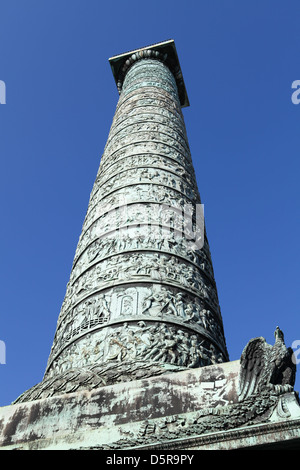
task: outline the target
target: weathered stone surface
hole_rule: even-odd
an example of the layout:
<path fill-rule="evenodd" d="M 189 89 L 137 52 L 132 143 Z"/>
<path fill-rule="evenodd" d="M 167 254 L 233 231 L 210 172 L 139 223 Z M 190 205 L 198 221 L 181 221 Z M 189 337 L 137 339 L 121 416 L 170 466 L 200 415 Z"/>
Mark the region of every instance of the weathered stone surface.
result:
<path fill-rule="evenodd" d="M 240 361 L 236 361 L 187 370 L 130 382 L 124 382 L 92 391 L 82 391 L 59 396 L 12 405 L 0 409 L 0 448 L 5 449 L 96 449 L 100 450 L 143 449 L 166 449 L 230 448 L 239 447 L 237 440 L 238 436 L 243 436 L 246 444 L 250 439 L 258 444 L 262 438 L 258 428 L 266 424 L 265 442 L 272 442 L 278 438 L 278 424 L 287 431 L 284 439 L 299 437 L 300 409 L 294 393 L 279 394 L 268 392 L 256 394 L 240 402 L 238 392 Z"/>
<path fill-rule="evenodd" d="M 124 382 L 114 385 L 101 388 L 91 392 L 83 391 L 46 399 L 27 402 L 0 408 L 1 438 L 1 446 L 18 446 L 18 440 L 21 446 L 30 448 L 32 443 L 34 448 L 44 447 L 48 443 L 51 448 L 55 447 L 55 442 L 66 446 L 91 445 L 95 444 L 103 446 L 112 444 L 131 435 L 134 429 L 138 435 L 149 419 L 164 421 L 168 417 L 175 422 L 176 415 L 194 412 L 202 408 L 208 408 L 230 403 L 238 400 L 236 391 L 239 363 L 237 362 L 184 371 L 157 377 L 129 382 Z M 64 441 L 71 429 L 73 443 Z"/>

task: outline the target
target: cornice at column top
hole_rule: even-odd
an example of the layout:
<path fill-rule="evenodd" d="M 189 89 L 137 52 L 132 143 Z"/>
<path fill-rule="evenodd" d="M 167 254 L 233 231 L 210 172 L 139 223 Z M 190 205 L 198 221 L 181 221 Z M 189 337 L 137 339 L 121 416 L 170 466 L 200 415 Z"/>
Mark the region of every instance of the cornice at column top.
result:
<path fill-rule="evenodd" d="M 121 92 L 124 78 L 127 72 L 132 65 L 134 63 L 139 60 L 149 58 L 156 59 L 165 63 L 174 75 L 176 81 L 181 107 L 185 107 L 189 106 L 189 102 L 177 53 L 174 40 L 169 40 L 141 48 L 118 55 L 111 57 L 109 61 L 112 71 L 119 93 Z"/>

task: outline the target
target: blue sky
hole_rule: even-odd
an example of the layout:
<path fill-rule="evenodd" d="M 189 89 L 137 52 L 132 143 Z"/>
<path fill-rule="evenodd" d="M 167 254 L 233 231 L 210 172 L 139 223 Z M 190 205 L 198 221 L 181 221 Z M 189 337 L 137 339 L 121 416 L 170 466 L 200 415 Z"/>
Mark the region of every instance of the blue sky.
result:
<path fill-rule="evenodd" d="M 284 331 L 287 346 L 300 339 L 299 250 L 300 231 L 299 212 L 299 138 L 300 106 L 292 103 L 292 82 L 300 79 L 300 2 L 295 0 L 193 0 L 127 1 L 102 2 L 98 0 L 0 0 L 0 79 L 6 83 L 6 104 L 0 106 L 0 132 L 1 178 L 0 193 L 1 215 L 0 271 L 1 307 L 0 339 L 6 344 L 6 364 L 0 365 L 0 406 L 6 405 L 41 379 L 44 373 L 89 198 L 118 99 L 118 95 L 108 61 L 111 56 L 171 38 L 175 41 L 191 106 L 183 110 L 206 221 L 230 360 L 238 360 L 244 347 L 251 338 L 262 335 L 271 344 L 277 324 Z M 300 390 L 300 378 L 298 374 L 295 390 Z"/>

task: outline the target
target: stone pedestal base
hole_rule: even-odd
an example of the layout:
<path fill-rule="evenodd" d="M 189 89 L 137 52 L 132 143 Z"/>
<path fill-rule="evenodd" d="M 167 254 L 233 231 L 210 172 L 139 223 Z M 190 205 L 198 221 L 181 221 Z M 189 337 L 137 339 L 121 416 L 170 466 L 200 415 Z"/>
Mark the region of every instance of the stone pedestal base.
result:
<path fill-rule="evenodd" d="M 0 449 L 47 450 L 72 449 L 122 450 L 135 449 L 168 450 L 227 449 L 266 447 L 270 446 L 296 448 L 300 445 L 300 408 L 295 392 L 280 394 L 269 392 L 257 394 L 239 402 L 237 392 L 240 362 L 236 361 L 139 380 L 102 387 L 92 391 L 82 391 L 8 406 L 0 408 Z"/>

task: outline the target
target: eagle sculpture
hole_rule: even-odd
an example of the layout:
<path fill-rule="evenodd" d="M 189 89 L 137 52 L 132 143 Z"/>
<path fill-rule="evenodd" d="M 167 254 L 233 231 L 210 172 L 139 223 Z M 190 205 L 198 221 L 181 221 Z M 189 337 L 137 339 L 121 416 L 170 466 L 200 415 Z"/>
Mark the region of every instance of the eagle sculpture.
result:
<path fill-rule="evenodd" d="M 276 343 L 272 346 L 266 343 L 266 340 L 262 337 L 251 339 L 244 349 L 241 356 L 240 363 L 239 390 L 238 391 L 240 402 L 251 395 L 267 390 L 272 390 L 276 393 L 281 393 L 293 391 L 295 381 L 296 367 L 292 348 L 287 348 L 284 341 L 284 335 L 278 326 L 274 333 Z"/>

